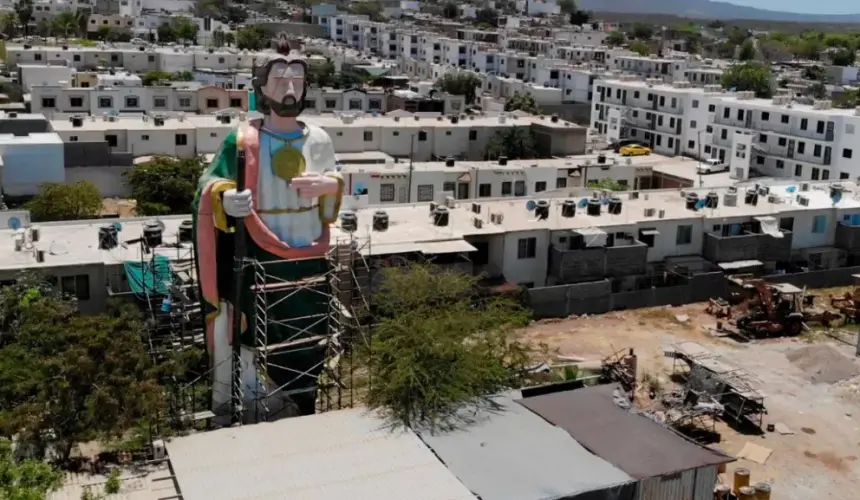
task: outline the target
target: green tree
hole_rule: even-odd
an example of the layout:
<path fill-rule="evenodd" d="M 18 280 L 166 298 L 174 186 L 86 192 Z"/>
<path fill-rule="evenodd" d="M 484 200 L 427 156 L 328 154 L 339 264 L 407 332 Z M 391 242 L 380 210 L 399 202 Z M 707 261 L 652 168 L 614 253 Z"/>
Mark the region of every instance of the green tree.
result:
<path fill-rule="evenodd" d="M 841 49 L 831 54 L 831 60 L 833 65 L 846 67 L 854 65 L 856 57 L 856 51 L 853 49 Z"/>
<path fill-rule="evenodd" d="M 112 27 L 108 26 L 99 26 L 96 31 L 96 38 L 100 40 L 107 41 L 111 36 L 113 32 Z"/>
<path fill-rule="evenodd" d="M 448 2 L 443 6 L 442 11 L 442 16 L 448 19 L 454 19 L 459 17 L 459 7 L 456 3 Z"/>
<path fill-rule="evenodd" d="M 237 48 L 251 50 L 262 50 L 269 47 L 270 43 L 270 36 L 261 28 L 257 26 L 248 26 L 237 29 L 235 37 Z"/>
<path fill-rule="evenodd" d="M 847 89 L 835 98 L 834 105 L 835 107 L 843 109 L 854 109 L 858 106 L 860 106 L 860 93 L 856 90 Z"/>
<path fill-rule="evenodd" d="M 175 31 L 173 26 L 169 23 L 163 23 L 159 25 L 156 32 L 157 36 L 158 43 L 163 44 L 170 43 L 178 41 L 178 37 Z"/>
<path fill-rule="evenodd" d="M 778 40 L 770 39 L 760 39 L 758 43 L 759 52 L 763 60 L 767 63 L 780 62 L 791 60 L 791 53 L 788 47 L 785 43 Z"/>
<path fill-rule="evenodd" d="M 642 23 L 635 23 L 631 32 L 632 38 L 640 40 L 650 40 L 653 36 L 654 32 L 652 26 Z"/>
<path fill-rule="evenodd" d="M 52 23 L 45 19 L 42 19 L 37 23 L 36 28 L 36 34 L 41 37 L 48 37 L 52 36 L 53 32 L 53 27 Z"/>
<path fill-rule="evenodd" d="M 328 60 L 325 63 L 312 65 L 309 67 L 308 74 L 308 85 L 321 88 L 324 87 L 334 87 L 338 82 L 337 76 L 334 64 Z"/>
<path fill-rule="evenodd" d="M 481 81 L 475 74 L 467 72 L 458 72 L 454 73 L 445 73 L 436 83 L 436 87 L 442 91 L 454 95 L 462 95 L 465 97 L 467 104 L 472 104 L 476 98 L 477 88 L 481 86 Z"/>
<path fill-rule="evenodd" d="M 367 15 L 371 21 L 377 21 L 381 20 L 382 8 L 381 3 L 374 1 L 367 1 L 354 4 L 350 9 L 352 13 L 359 15 Z"/>
<path fill-rule="evenodd" d="M 29 24 L 32 19 L 33 8 L 33 4 L 32 0 L 19 0 L 15 5 L 15 10 L 19 22 L 23 29 L 25 36 L 29 35 Z"/>
<path fill-rule="evenodd" d="M 808 89 L 809 94 L 813 96 L 814 98 L 819 99 L 823 99 L 827 97 L 828 93 L 825 85 L 821 82 L 816 82 L 811 85 Z"/>
<path fill-rule="evenodd" d="M 535 148 L 533 133 L 530 128 L 517 126 L 509 128 L 504 131 L 497 131 L 488 143 L 484 155 L 485 160 L 494 160 L 503 156 L 511 160 L 518 159 L 532 159 L 538 156 Z"/>
<path fill-rule="evenodd" d="M 626 42 L 626 37 L 623 31 L 614 30 L 608 34 L 605 40 L 605 44 L 611 47 L 616 47 L 624 45 Z"/>
<path fill-rule="evenodd" d="M 72 184 L 47 183 L 40 187 L 40 193 L 24 205 L 30 211 L 33 218 L 40 221 L 77 220 L 93 218 L 97 217 L 101 211 L 103 206 L 102 196 L 96 186 L 86 181 L 79 181 Z"/>
<path fill-rule="evenodd" d="M 76 312 L 73 302 L 38 292 L 23 305 L 19 296 L 3 295 L 4 299 L 14 301 L 0 305 L 1 309 L 18 308 L 17 322 L 9 324 L 4 334 L 10 338 L 0 349 L 0 431 L 7 435 L 16 434 L 25 442 L 36 445 L 40 449 L 55 448 L 64 462 L 76 444 L 93 439 L 116 439 L 160 408 L 162 395 L 149 357 L 141 340 L 143 326 L 139 316 L 120 312 L 113 315 L 83 316 Z"/>
<path fill-rule="evenodd" d="M 519 110 L 535 115 L 540 114 L 540 110 L 531 94 L 515 92 L 512 97 L 506 100 L 504 108 L 507 112 Z"/>
<path fill-rule="evenodd" d="M 405 267 L 384 269 L 380 292 L 375 299 L 381 317 L 374 329 L 369 351 L 369 372 L 372 382 L 367 391 L 367 403 L 370 408 L 381 410 L 394 424 L 434 429 L 450 428 L 459 424 L 458 411 L 487 402 L 487 397 L 509 388 L 521 387 L 529 378 L 528 369 L 537 350 L 514 339 L 513 330 L 527 323 L 529 315 L 516 301 L 504 297 L 479 298 L 475 278 L 436 266 L 417 264 Z"/>
<path fill-rule="evenodd" d="M 750 61 L 755 59 L 756 55 L 756 51 L 755 44 L 752 39 L 747 39 L 741 44 L 738 57 L 740 61 Z"/>
<path fill-rule="evenodd" d="M 803 78 L 816 81 L 824 81 L 825 77 L 825 73 L 823 68 L 818 65 L 810 65 L 812 66 L 807 66 L 802 70 L 802 74 Z"/>
<path fill-rule="evenodd" d="M 757 63 L 748 62 L 729 67 L 724 73 L 722 77 L 722 87 L 729 89 L 733 88 L 738 91 L 754 91 L 757 97 L 764 98 L 770 98 L 773 93 L 773 86 L 770 68 Z"/>
<path fill-rule="evenodd" d="M 569 14 L 569 23 L 574 26 L 580 26 L 586 24 L 590 22 L 592 17 L 590 12 L 579 9 L 575 9 L 574 11 Z"/>
<path fill-rule="evenodd" d="M 476 17 L 474 21 L 475 23 L 480 25 L 482 24 L 487 25 L 491 27 L 497 27 L 499 14 L 496 10 L 489 8 L 484 8 L 476 11 Z"/>
<path fill-rule="evenodd" d="M 568 16 L 573 13 L 577 10 L 577 6 L 574 0 L 559 0 L 558 4 L 561 13 Z"/>
<path fill-rule="evenodd" d="M 651 48 L 649 44 L 643 41 L 639 40 L 633 40 L 629 45 L 628 49 L 634 52 L 641 56 L 648 56 L 651 52 Z"/>
<path fill-rule="evenodd" d="M 78 33 L 79 25 L 79 21 L 75 12 L 60 12 L 56 17 L 54 17 L 51 23 L 53 32 L 67 39 L 70 35 L 74 36 Z"/>
<path fill-rule="evenodd" d="M 199 29 L 198 25 L 194 23 L 188 17 L 174 17 L 171 21 L 171 27 L 176 37 L 180 41 L 184 41 L 188 43 L 195 44 L 197 39 L 198 29 Z"/>
<path fill-rule="evenodd" d="M 143 86 L 152 86 L 158 84 L 163 81 L 169 81 L 173 80 L 173 74 L 168 72 L 160 71 L 148 71 L 143 74 L 141 78 Z"/>
<path fill-rule="evenodd" d="M 7 500 L 40 500 L 46 498 L 48 494 L 58 490 L 63 485 L 63 475 L 61 471 L 42 461 L 28 459 L 20 461 L 15 460 L 12 448 L 12 444 L 8 439 L 0 438 L 0 489 L 0 499 Z"/>
<path fill-rule="evenodd" d="M 627 191 L 627 186 L 619 183 L 619 182 L 610 178 L 605 178 L 598 180 L 591 180 L 587 181 L 587 186 L 590 188 L 594 188 L 613 191 Z"/>
<path fill-rule="evenodd" d="M 17 32 L 17 28 L 19 24 L 18 16 L 15 11 L 8 11 L 1 14 L 0 17 L 0 27 L 4 33 L 8 34 L 11 38 Z"/>
<path fill-rule="evenodd" d="M 142 216 L 190 213 L 193 200 L 199 177 L 204 169 L 204 163 L 202 157 L 189 158 L 175 158 L 160 156 L 139 165 L 123 173 L 124 179 L 131 192 L 131 197 L 136 200 L 136 213 Z"/>

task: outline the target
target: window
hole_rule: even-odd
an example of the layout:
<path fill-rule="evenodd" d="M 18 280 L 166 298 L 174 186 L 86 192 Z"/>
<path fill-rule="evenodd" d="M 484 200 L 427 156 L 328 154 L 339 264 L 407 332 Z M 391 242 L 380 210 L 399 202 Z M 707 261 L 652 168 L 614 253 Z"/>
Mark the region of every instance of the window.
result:
<path fill-rule="evenodd" d="M 75 276 L 66 276 L 61 278 L 60 283 L 60 290 L 63 295 L 73 296 L 78 300 L 90 300 L 89 275 L 77 275 Z"/>
<path fill-rule="evenodd" d="M 336 108 L 337 104 L 335 99 L 325 99 L 325 107 L 328 109 L 332 109 Z"/>
<path fill-rule="evenodd" d="M 764 163 L 764 157 L 762 156 L 756 156 L 756 163 L 759 165 L 763 165 Z"/>
<path fill-rule="evenodd" d="M 479 197 L 491 197 L 492 195 L 492 185 L 488 183 L 484 183 L 479 185 Z"/>
<path fill-rule="evenodd" d="M 510 181 L 504 181 L 506 182 L 502 182 L 502 196 L 510 196 L 512 193 L 512 182 Z"/>
<path fill-rule="evenodd" d="M 855 132 L 855 128 L 854 124 L 846 124 L 845 129 L 845 133 L 848 134 L 854 134 Z"/>
<path fill-rule="evenodd" d="M 42 107 L 45 108 L 55 108 L 56 106 L 56 102 L 55 98 L 50 97 L 52 98 L 42 98 Z"/>
<path fill-rule="evenodd" d="M 782 147 L 785 147 L 787 142 L 786 138 L 782 137 L 778 138 L 778 145 Z"/>
<path fill-rule="evenodd" d="M 710 104 L 712 105 L 709 105 L 708 110 L 710 112 L 715 112 L 716 106 L 714 104 Z"/>
<path fill-rule="evenodd" d="M 70 136 L 69 139 L 70 142 L 77 142 L 78 140 L 78 136 Z"/>
<path fill-rule="evenodd" d="M 397 137 L 399 136 L 399 131 L 393 131 L 392 136 Z"/>
<path fill-rule="evenodd" d="M 567 178 L 565 177 L 561 177 L 556 179 L 556 188 L 558 189 L 567 187 Z"/>
<path fill-rule="evenodd" d="M 373 132 L 371 131 L 364 131 L 363 133 L 363 137 L 365 142 L 369 142 L 373 141 Z"/>
<path fill-rule="evenodd" d="M 802 118 L 800 122 L 800 129 L 803 130 L 807 130 L 808 126 L 808 119 L 806 118 Z"/>
<path fill-rule="evenodd" d="M 526 185 L 524 180 L 517 180 L 519 181 L 515 181 L 514 188 L 514 196 L 526 196 Z"/>
<path fill-rule="evenodd" d="M 723 113 L 723 117 L 726 119 L 730 118 L 731 111 L 730 108 L 725 108 Z"/>
<path fill-rule="evenodd" d="M 851 149 L 845 148 L 844 148 L 842 152 L 842 157 L 847 159 L 851 159 L 853 154 L 853 152 Z"/>
<path fill-rule="evenodd" d="M 424 131 L 419 131 L 418 136 L 418 141 L 422 141 L 422 142 L 427 140 L 427 133 Z"/>
<path fill-rule="evenodd" d="M 362 108 L 362 101 L 359 99 L 350 99 L 348 103 L 349 110 L 361 110 Z"/>
<path fill-rule="evenodd" d="M 850 178 L 849 173 L 845 172 L 841 172 L 839 176 L 840 180 L 846 180 Z"/>
<path fill-rule="evenodd" d="M 699 101 L 694 99 L 693 101 L 692 99 L 692 108 L 694 108 L 694 109 L 699 107 Z"/>
<path fill-rule="evenodd" d="M 179 106 L 184 108 L 188 108 L 191 107 L 191 98 L 185 97 L 180 97 L 179 100 Z"/>
<path fill-rule="evenodd" d="M 674 98 L 674 96 L 671 100 L 671 108 L 675 108 L 677 105 L 677 98 Z"/>
<path fill-rule="evenodd" d="M 175 145 L 180 146 L 186 146 L 187 144 L 187 135 L 185 134 L 176 134 L 175 137 Z"/>
<path fill-rule="evenodd" d="M 822 172 L 822 180 L 829 180 L 830 174 L 829 170 L 825 169 L 823 169 Z"/>
<path fill-rule="evenodd" d="M 762 112 L 761 115 L 761 120 L 764 121 L 769 121 L 770 116 L 769 113 L 770 112 Z"/>
<path fill-rule="evenodd" d="M 472 141 L 477 140 L 477 135 L 478 135 L 476 130 L 470 130 L 469 133 L 469 140 Z"/>
<path fill-rule="evenodd" d="M 243 104 L 241 98 L 230 98 L 230 102 L 229 107 L 234 108 L 242 108 Z"/>
<path fill-rule="evenodd" d="M 114 148 L 118 146 L 118 137 L 115 135 L 111 134 L 107 134 L 106 136 L 105 134 L 105 139 L 108 144 L 109 148 Z"/>
<path fill-rule="evenodd" d="M 534 259 L 536 255 L 536 240 L 535 236 L 530 238 L 522 238 L 518 240 L 518 259 Z"/>
<path fill-rule="evenodd" d="M 417 202 L 426 202 L 433 201 L 434 193 L 434 186 L 431 184 L 424 185 L 418 185 L 417 190 Z"/>
<path fill-rule="evenodd" d="M 73 57 L 73 61 L 76 62 L 80 62 L 81 60 L 81 56 L 77 54 L 76 53 Z"/>
<path fill-rule="evenodd" d="M 443 185 L 443 191 L 446 192 L 454 193 L 456 189 L 456 183 L 454 182 L 444 182 Z"/>
<path fill-rule="evenodd" d="M 825 130 L 825 123 L 826 122 L 818 120 L 816 126 L 816 132 L 819 134 L 823 134 Z"/>
<path fill-rule="evenodd" d="M 149 141 L 150 137 L 149 135 L 142 135 L 141 138 L 141 140 L 145 141 Z"/>
<path fill-rule="evenodd" d="M 392 183 L 380 184 L 380 202 L 393 202 L 395 199 L 395 185 Z"/>
<path fill-rule="evenodd" d="M 764 144 L 768 143 L 767 142 L 767 136 L 764 134 L 760 134 L 759 137 L 759 141 Z"/>
<path fill-rule="evenodd" d="M 34 56 L 34 60 L 39 61 L 43 60 L 42 59 L 42 55 L 40 54 L 35 54 Z"/>
<path fill-rule="evenodd" d="M 688 149 L 695 149 L 695 141 L 691 140 L 689 140 L 688 143 Z"/>
<path fill-rule="evenodd" d="M 706 127 L 706 133 L 713 133 L 713 127 L 709 125 L 707 126 Z"/>
<path fill-rule="evenodd" d="M 798 142 L 797 145 L 797 153 L 800 154 L 805 154 L 805 143 L 803 142 Z"/>
<path fill-rule="evenodd" d="M 826 219 L 826 215 L 818 215 L 813 218 L 813 222 L 812 233 L 817 234 L 824 233 L 826 229 L 827 220 Z"/>
<path fill-rule="evenodd" d="M 130 108 L 135 108 L 139 107 L 139 98 L 134 96 L 126 96 L 125 99 L 125 107 Z"/>
<path fill-rule="evenodd" d="M 690 125 L 690 127 L 694 129 L 697 128 L 697 121 L 695 120 L 691 120 Z"/>
<path fill-rule="evenodd" d="M 316 101 L 311 99 L 307 99 L 309 100 L 305 100 L 305 104 L 304 105 L 306 109 L 315 109 L 316 107 Z"/>
<path fill-rule="evenodd" d="M 721 139 L 726 140 L 727 138 L 727 129 L 721 129 Z"/>
<path fill-rule="evenodd" d="M 167 98 L 163 97 L 155 97 L 153 100 L 153 104 L 155 108 L 166 108 L 167 106 Z"/>
<path fill-rule="evenodd" d="M 83 98 L 81 97 L 70 97 L 69 100 L 70 107 L 74 107 L 78 108 L 83 107 Z"/>
<path fill-rule="evenodd" d="M 814 145 L 813 155 L 816 157 L 820 157 L 821 155 L 821 145 Z"/>
<path fill-rule="evenodd" d="M 790 123 L 789 122 L 789 116 L 787 115 L 781 115 L 781 123 L 786 124 Z"/>
<path fill-rule="evenodd" d="M 784 169 L 784 161 L 780 159 L 777 159 L 776 162 L 776 168 L 779 169 Z"/>
<path fill-rule="evenodd" d="M 688 245 L 692 243 L 692 239 L 693 225 L 682 225 L 677 227 L 676 240 L 676 245 Z"/>
<path fill-rule="evenodd" d="M 217 109 L 218 107 L 218 99 L 216 98 L 209 98 L 206 100 L 206 104 L 207 108 L 212 109 Z"/>
<path fill-rule="evenodd" d="M 745 115 L 743 109 L 738 109 L 737 116 L 737 120 L 741 121 L 742 120 L 743 120 Z"/>
<path fill-rule="evenodd" d="M 814 180 L 819 180 L 820 174 L 819 168 L 813 167 L 812 170 L 811 179 Z"/>
<path fill-rule="evenodd" d="M 801 177 L 802 175 L 802 165 L 800 164 L 796 164 L 795 167 L 794 176 L 797 177 Z"/>
<path fill-rule="evenodd" d="M 780 219 L 779 228 L 784 231 L 793 231 L 794 217 L 784 217 Z"/>
<path fill-rule="evenodd" d="M 706 154 L 710 154 L 711 152 L 711 146 L 709 145 L 705 145 L 704 149 L 704 153 Z"/>

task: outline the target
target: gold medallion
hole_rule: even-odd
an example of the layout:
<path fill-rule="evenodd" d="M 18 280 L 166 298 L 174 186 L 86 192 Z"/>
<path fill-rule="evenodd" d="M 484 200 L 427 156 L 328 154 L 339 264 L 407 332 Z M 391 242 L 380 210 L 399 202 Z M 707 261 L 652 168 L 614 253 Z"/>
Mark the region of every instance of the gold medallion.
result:
<path fill-rule="evenodd" d="M 306 168 L 306 160 L 300 151 L 290 145 L 286 145 L 278 150 L 273 156 L 271 162 L 273 174 L 278 177 L 288 182 L 292 179 L 299 176 L 305 172 Z"/>

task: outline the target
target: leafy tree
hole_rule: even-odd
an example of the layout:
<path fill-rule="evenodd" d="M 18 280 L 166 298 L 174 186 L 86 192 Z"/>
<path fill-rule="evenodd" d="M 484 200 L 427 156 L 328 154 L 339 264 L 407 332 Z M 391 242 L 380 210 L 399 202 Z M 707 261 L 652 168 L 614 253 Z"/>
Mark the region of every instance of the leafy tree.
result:
<path fill-rule="evenodd" d="M 1 309 L 18 308 L 17 320 L 6 333 L 12 338 L 0 348 L 0 429 L 5 435 L 18 434 L 24 441 L 45 449 L 49 446 L 57 449 L 62 460 L 67 460 L 75 444 L 94 439 L 114 439 L 160 408 L 162 394 L 155 378 L 155 372 L 141 338 L 143 328 L 139 316 L 120 312 L 113 315 L 84 316 L 77 313 L 72 302 L 38 292 L 22 305 L 20 297 L 12 297 L 13 303 L 0 305 Z"/>
<path fill-rule="evenodd" d="M 467 72 L 459 72 L 455 73 L 445 73 L 436 83 L 436 87 L 442 91 L 454 95 L 463 95 L 468 105 L 472 103 L 476 100 L 476 89 L 481 86 L 481 81 L 475 74 Z"/>
<path fill-rule="evenodd" d="M 459 17 L 459 7 L 456 3 L 450 2 L 444 5 L 442 9 L 442 16 L 448 19 L 454 19 Z"/>
<path fill-rule="evenodd" d="M 756 53 L 755 43 L 750 39 L 746 39 L 740 47 L 738 59 L 742 61 L 750 61 L 755 59 Z"/>
<path fill-rule="evenodd" d="M 561 13 L 569 16 L 569 15 L 573 13 L 577 10 L 577 6 L 574 0 L 560 0 L 558 4 Z"/>
<path fill-rule="evenodd" d="M 632 30 L 631 34 L 633 38 L 640 40 L 649 40 L 654 36 L 653 27 L 649 25 L 642 23 L 635 23 Z"/>
<path fill-rule="evenodd" d="M 823 99 L 827 97 L 828 93 L 826 87 L 823 83 L 819 82 L 815 82 L 815 83 L 811 85 L 808 89 L 809 94 L 813 96 L 814 98 L 819 99 Z"/>
<path fill-rule="evenodd" d="M 636 53 L 641 56 L 648 56 L 651 52 L 651 48 L 649 44 L 644 42 L 640 40 L 635 40 L 630 43 L 628 49 Z"/>
<path fill-rule="evenodd" d="M 59 489 L 63 483 L 63 473 L 44 461 L 27 459 L 22 461 L 15 460 L 12 448 L 12 444 L 8 439 L 0 438 L 0 491 L 0 499 L 7 500 L 38 500 L 46 498 L 48 494 Z"/>
<path fill-rule="evenodd" d="M 218 29 L 213 32 L 212 44 L 217 47 L 229 46 L 235 44 L 235 35 L 231 32 L 226 32 L 220 29 Z"/>
<path fill-rule="evenodd" d="M 42 19 L 37 23 L 36 28 L 36 35 L 43 37 L 48 37 L 52 35 L 53 31 L 53 26 L 47 19 Z"/>
<path fill-rule="evenodd" d="M 368 15 L 371 21 L 377 21 L 381 20 L 382 8 L 381 3 L 374 1 L 367 1 L 355 4 L 350 9 L 352 13 L 359 15 Z"/>
<path fill-rule="evenodd" d="M 394 424 L 435 429 L 449 428 L 458 425 L 460 410 L 489 402 L 487 397 L 506 389 L 520 387 L 529 379 L 528 369 L 536 350 L 513 339 L 513 329 L 527 323 L 529 314 L 514 300 L 500 297 L 478 298 L 476 278 L 431 265 L 414 264 L 406 267 L 385 269 L 376 301 L 381 316 L 371 338 L 369 371 L 372 383 L 368 389 L 367 402 L 370 408 L 381 410 Z"/>
<path fill-rule="evenodd" d="M 816 81 L 824 81 L 825 77 L 824 69 L 821 66 L 816 65 L 812 66 L 807 66 L 802 70 L 802 74 L 803 78 Z"/>
<path fill-rule="evenodd" d="M 263 29 L 257 26 L 248 26 L 237 29 L 235 37 L 237 48 L 251 50 L 262 50 L 269 47 L 270 43 L 270 37 Z"/>
<path fill-rule="evenodd" d="M 475 21 L 476 24 L 483 24 L 488 25 L 492 27 L 497 27 L 499 14 L 496 10 L 489 8 L 484 8 L 477 11 Z"/>
<path fill-rule="evenodd" d="M 40 221 L 75 220 L 94 218 L 98 216 L 103 206 L 102 196 L 96 186 L 86 181 L 80 181 L 72 184 L 62 184 L 48 183 L 41 186 L 39 194 L 26 203 L 25 207 L 30 210 L 33 218 Z"/>
<path fill-rule="evenodd" d="M 832 64 L 836 66 L 843 66 L 845 67 L 854 65 L 856 57 L 856 51 L 852 49 L 842 49 L 832 54 L 831 57 Z"/>
<path fill-rule="evenodd" d="M 858 106 L 860 106 L 860 93 L 856 90 L 847 89 L 837 97 L 834 102 L 834 106 L 838 108 L 847 109 L 854 109 Z"/>
<path fill-rule="evenodd" d="M 519 92 L 515 92 L 512 97 L 505 102 L 504 110 L 509 112 L 512 111 L 519 110 L 535 115 L 540 114 L 540 109 L 537 105 L 532 95 L 527 93 L 520 94 Z"/>
<path fill-rule="evenodd" d="M 787 45 L 783 42 L 772 39 L 760 39 L 758 43 L 759 52 L 763 60 L 767 63 L 787 61 L 791 59 L 791 53 Z"/>
<path fill-rule="evenodd" d="M 65 38 L 67 38 L 71 35 L 75 35 L 78 33 L 79 25 L 79 21 L 75 12 L 60 12 L 51 22 L 52 30 L 56 34 L 61 35 Z"/>
<path fill-rule="evenodd" d="M 504 131 L 498 131 L 488 143 L 484 154 L 485 160 L 495 160 L 502 156 L 512 159 L 530 159 L 538 157 L 535 147 L 533 134 L 530 128 L 526 127 L 512 127 Z"/>
<path fill-rule="evenodd" d="M 160 156 L 138 165 L 122 174 L 126 183 L 130 189 L 132 198 L 136 199 L 136 213 L 142 216 L 176 214 L 184 214 L 190 212 L 200 174 L 204 171 L 203 157 L 187 158 L 175 158 Z"/>
<path fill-rule="evenodd" d="M 171 21 L 171 28 L 178 40 L 187 42 L 192 44 L 196 43 L 199 26 L 186 17 L 174 17 Z"/>
<path fill-rule="evenodd" d="M 157 27 L 157 38 L 159 43 L 162 44 L 176 42 L 178 39 L 177 35 L 174 29 L 170 23 L 163 23 Z"/>
<path fill-rule="evenodd" d="M 625 34 L 621 31 L 616 30 L 609 33 L 605 40 L 606 45 L 611 47 L 615 47 L 623 45 L 626 43 L 626 38 Z"/>
<path fill-rule="evenodd" d="M 719 20 L 715 20 L 710 22 L 707 26 L 712 29 L 719 30 L 723 29 L 725 25 L 724 25 L 723 21 Z"/>
<path fill-rule="evenodd" d="M 1 14 L 0 17 L 0 27 L 4 31 L 2 32 L 8 34 L 11 38 L 17 32 L 17 28 L 19 24 L 17 12 L 13 11 L 8 11 Z"/>
<path fill-rule="evenodd" d="M 722 87 L 729 89 L 733 88 L 738 91 L 754 91 L 757 97 L 764 98 L 768 98 L 772 96 L 773 92 L 773 87 L 771 75 L 771 71 L 766 67 L 757 63 L 749 62 L 732 66 L 725 71 L 722 77 Z"/>
<path fill-rule="evenodd" d="M 591 20 L 591 13 L 580 9 L 576 9 L 569 14 L 569 24 L 576 26 L 580 26 L 589 23 Z"/>
<path fill-rule="evenodd" d="M 610 178 L 606 178 L 598 180 L 591 180 L 587 181 L 587 186 L 591 188 L 603 189 L 607 190 L 616 191 L 626 191 L 628 187 L 625 185 L 621 184 L 617 181 Z"/>
<path fill-rule="evenodd" d="M 32 0 L 19 0 L 15 5 L 15 10 L 18 20 L 22 26 L 25 36 L 29 36 L 29 24 L 32 19 L 33 8 L 33 4 Z"/>

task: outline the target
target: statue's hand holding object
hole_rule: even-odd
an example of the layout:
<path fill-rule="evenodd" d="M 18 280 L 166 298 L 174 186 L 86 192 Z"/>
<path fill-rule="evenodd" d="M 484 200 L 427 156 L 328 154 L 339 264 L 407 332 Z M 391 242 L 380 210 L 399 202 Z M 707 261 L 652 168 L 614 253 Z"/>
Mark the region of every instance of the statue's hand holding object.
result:
<path fill-rule="evenodd" d="M 251 192 L 248 188 L 240 192 L 235 189 L 229 189 L 223 193 L 222 199 L 224 211 L 227 215 L 236 218 L 246 217 L 251 214 L 253 207 L 253 201 Z"/>
<path fill-rule="evenodd" d="M 302 198 L 315 198 L 321 196 L 337 194 L 339 185 L 337 179 L 315 172 L 304 172 L 299 176 L 292 179 L 290 183 L 291 187 L 296 189 Z"/>

